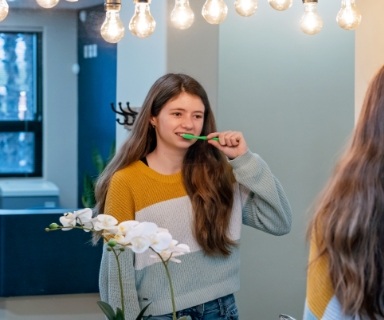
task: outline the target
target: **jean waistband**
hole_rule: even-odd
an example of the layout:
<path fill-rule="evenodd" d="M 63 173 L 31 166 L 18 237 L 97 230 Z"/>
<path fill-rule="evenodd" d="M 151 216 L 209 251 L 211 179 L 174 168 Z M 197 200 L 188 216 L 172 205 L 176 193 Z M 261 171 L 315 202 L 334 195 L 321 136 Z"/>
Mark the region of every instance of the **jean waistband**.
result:
<path fill-rule="evenodd" d="M 232 304 L 235 303 L 235 299 L 234 294 L 230 294 L 225 296 L 224 296 L 205 303 L 201 305 L 196 306 L 196 307 L 200 312 L 204 313 L 205 310 L 214 308 L 220 310 L 220 314 L 223 316 L 226 314 L 227 306 Z"/>
<path fill-rule="evenodd" d="M 224 296 L 210 301 L 203 304 L 206 306 L 211 304 L 224 303 L 222 304 L 230 303 L 235 301 L 234 294 L 231 294 Z"/>

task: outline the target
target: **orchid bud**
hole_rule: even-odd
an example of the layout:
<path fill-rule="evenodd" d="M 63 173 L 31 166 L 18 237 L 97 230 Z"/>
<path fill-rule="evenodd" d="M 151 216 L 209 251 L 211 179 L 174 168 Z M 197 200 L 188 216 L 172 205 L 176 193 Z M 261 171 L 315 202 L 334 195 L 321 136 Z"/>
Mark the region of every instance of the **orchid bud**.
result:
<path fill-rule="evenodd" d="M 108 242 L 108 246 L 111 247 L 115 247 L 117 245 L 117 241 L 114 239 L 110 239 Z"/>
<path fill-rule="evenodd" d="M 49 229 L 52 230 L 54 230 L 59 228 L 59 225 L 56 223 L 52 223 L 49 225 Z"/>

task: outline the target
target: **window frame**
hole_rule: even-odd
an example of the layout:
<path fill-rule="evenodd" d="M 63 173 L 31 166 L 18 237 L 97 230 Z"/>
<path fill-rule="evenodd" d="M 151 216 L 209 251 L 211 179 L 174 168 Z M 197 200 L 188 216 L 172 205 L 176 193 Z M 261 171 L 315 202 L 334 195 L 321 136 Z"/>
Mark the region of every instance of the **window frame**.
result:
<path fill-rule="evenodd" d="M 5 173 L 0 172 L 0 178 L 7 178 L 12 177 L 16 178 L 21 177 L 43 177 L 43 87 L 43 31 L 4 30 L 0 30 L 0 33 L 15 34 L 31 34 L 36 35 L 36 49 L 35 53 L 36 65 L 36 75 L 34 84 L 36 92 L 36 112 L 34 120 L 13 121 L 0 120 L 0 133 L 26 132 L 30 132 L 34 133 L 34 171 L 30 173 L 9 172 Z"/>

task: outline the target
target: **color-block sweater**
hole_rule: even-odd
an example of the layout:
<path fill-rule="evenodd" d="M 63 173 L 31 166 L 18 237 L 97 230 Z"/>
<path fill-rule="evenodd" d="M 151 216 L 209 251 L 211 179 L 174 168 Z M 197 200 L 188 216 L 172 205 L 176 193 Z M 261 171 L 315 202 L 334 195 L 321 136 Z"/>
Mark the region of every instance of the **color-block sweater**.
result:
<path fill-rule="evenodd" d="M 334 289 L 329 274 L 328 267 L 329 263 L 327 257 L 325 256 L 315 260 L 318 254 L 318 249 L 315 240 L 312 240 L 310 245 L 309 262 L 307 276 L 307 281 L 306 298 L 303 319 L 304 320 L 368 320 L 368 318 L 357 316 L 352 316 L 344 314 L 341 306 L 337 298 L 334 293 Z"/>
<path fill-rule="evenodd" d="M 169 230 L 174 239 L 190 246 L 191 252 L 180 257 L 181 263 L 169 262 L 169 267 L 174 289 L 176 309 L 181 310 L 239 291 L 240 280 L 239 276 L 240 258 L 239 247 L 234 247 L 230 256 L 206 256 L 193 236 L 193 214 L 192 205 L 184 187 L 181 174 L 165 175 L 157 173 L 142 162 L 138 161 L 119 171 L 113 175 L 107 195 L 104 213 L 115 216 L 119 222 L 127 220 L 149 221 Z M 268 166 L 259 156 L 248 151 L 247 153 L 230 161 L 237 182 L 234 186 L 234 204 L 229 230 L 229 236 L 239 243 L 241 232 L 241 225 L 245 224 L 274 235 L 282 235 L 288 233 L 291 227 L 291 208 L 281 185 L 271 172 Z M 150 257 L 150 250 L 140 254 L 135 254 L 126 249 L 120 257 L 125 298 L 126 320 L 134 320 L 141 309 L 151 302 L 146 314 L 159 315 L 172 313 L 169 285 L 162 263 Z M 121 306 L 117 267 L 113 254 L 104 250 L 101 263 L 99 283 L 101 299 L 116 308 Z"/>
<path fill-rule="evenodd" d="M 313 261 L 317 254 L 318 250 L 315 241 L 312 239 L 310 246 L 309 265 L 307 275 L 307 285 L 306 300 L 303 319 L 308 320 L 327 319 L 331 320 L 344 319 L 339 317 L 342 315 L 339 304 L 335 296 L 332 284 L 328 274 L 328 262 L 325 256 Z"/>

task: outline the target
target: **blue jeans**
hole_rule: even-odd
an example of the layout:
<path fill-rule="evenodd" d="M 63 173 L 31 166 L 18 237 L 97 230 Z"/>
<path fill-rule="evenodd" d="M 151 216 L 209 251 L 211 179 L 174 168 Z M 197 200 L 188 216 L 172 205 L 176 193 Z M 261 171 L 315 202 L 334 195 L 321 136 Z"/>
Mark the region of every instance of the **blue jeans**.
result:
<path fill-rule="evenodd" d="M 239 320 L 237 307 L 235 301 L 234 295 L 232 294 L 219 298 L 215 300 L 189 308 L 176 312 L 177 319 L 183 316 L 189 316 L 188 320 L 189 319 L 194 320 Z M 149 320 L 167 320 L 172 319 L 172 312 L 170 314 L 148 317 Z M 148 319 L 145 316 L 144 319 Z"/>

